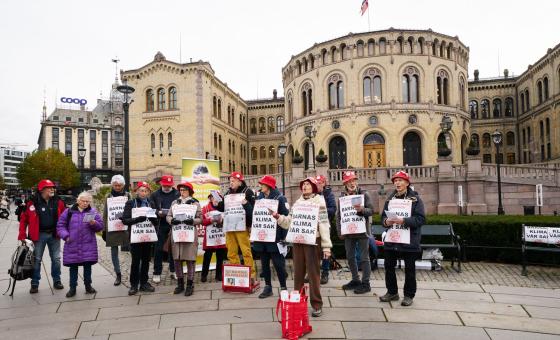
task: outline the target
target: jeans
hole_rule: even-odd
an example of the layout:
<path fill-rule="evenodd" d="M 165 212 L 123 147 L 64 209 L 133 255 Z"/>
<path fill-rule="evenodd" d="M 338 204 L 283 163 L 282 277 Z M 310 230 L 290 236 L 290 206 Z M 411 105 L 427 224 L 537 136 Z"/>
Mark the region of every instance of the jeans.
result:
<path fill-rule="evenodd" d="M 135 243 L 130 245 L 130 250 L 132 258 L 131 264 L 130 277 L 130 283 L 131 287 L 137 288 L 140 283 L 142 285 L 148 282 L 149 277 L 148 276 L 149 266 L 151 255 L 151 249 L 152 243 Z"/>
<path fill-rule="evenodd" d="M 114 270 L 116 274 L 120 274 L 121 272 L 120 268 L 119 253 L 119 247 L 117 246 L 112 246 L 111 249 L 111 258 Z"/>
<path fill-rule="evenodd" d="M 329 259 L 322 259 L 321 264 L 321 271 L 324 272 L 328 272 L 330 268 L 330 263 Z"/>
<path fill-rule="evenodd" d="M 53 279 L 53 282 L 61 282 L 61 265 L 60 258 L 61 260 L 60 252 L 61 244 L 60 240 L 55 237 L 53 233 L 40 232 L 39 239 L 38 241 L 34 242 L 35 248 L 35 260 L 34 271 L 31 282 L 31 286 L 38 286 L 41 278 L 41 265 L 45 247 L 48 246 L 51 263 L 51 275 Z"/>
<path fill-rule="evenodd" d="M 78 270 L 79 266 L 77 265 L 71 265 L 69 266 L 70 272 L 70 286 L 71 288 L 75 288 L 77 287 L 78 275 Z M 85 264 L 83 265 L 83 269 L 84 285 L 86 286 L 91 285 L 92 281 L 91 277 L 92 271 L 92 265 L 90 264 Z"/>
<path fill-rule="evenodd" d="M 395 270 L 398 258 L 402 258 L 405 263 L 405 273 L 404 296 L 414 298 L 416 291 L 415 266 L 415 261 L 419 254 L 414 252 L 399 252 L 384 250 L 385 260 L 384 264 L 385 270 L 385 281 L 387 290 L 389 294 L 397 294 L 398 292 L 397 280 Z"/>
<path fill-rule="evenodd" d="M 260 255 L 264 279 L 267 286 L 271 286 L 271 275 L 270 260 L 272 260 L 275 270 L 276 270 L 279 281 L 281 287 L 286 287 L 286 277 L 287 275 L 285 267 L 285 259 L 283 255 L 278 252 L 261 252 Z"/>
<path fill-rule="evenodd" d="M 360 259 L 359 264 L 362 271 L 362 283 L 369 283 L 371 271 L 371 267 L 369 259 L 368 248 L 368 238 L 351 238 L 347 237 L 344 239 L 345 243 L 346 257 L 347 257 L 348 265 L 351 272 L 353 281 L 360 281 L 358 271 L 358 263 L 355 255 L 356 253 L 356 249 L 359 245 L 360 251 Z"/>
<path fill-rule="evenodd" d="M 215 276 L 216 280 L 221 280 L 222 278 L 223 261 L 227 256 L 227 248 L 218 248 L 214 249 L 205 250 L 203 258 L 203 263 L 201 277 L 208 277 L 209 268 L 211 260 L 213 253 L 216 253 L 216 265 Z"/>
<path fill-rule="evenodd" d="M 369 254 L 370 260 L 378 259 L 377 258 L 379 251 L 379 250 L 377 246 L 373 237 L 368 237 L 369 249 Z M 361 253 L 359 246 L 359 245 L 356 248 L 356 259 L 358 263 L 361 261 L 360 253 Z"/>
<path fill-rule="evenodd" d="M 169 252 L 165 253 L 163 250 L 163 246 L 167 240 L 171 226 L 161 225 L 158 232 L 158 239 L 154 253 L 154 268 L 153 275 L 161 275 L 163 268 L 163 260 L 164 254 L 167 254 L 167 259 L 169 263 L 169 272 L 175 272 L 174 260 L 172 254 L 170 246 Z"/>

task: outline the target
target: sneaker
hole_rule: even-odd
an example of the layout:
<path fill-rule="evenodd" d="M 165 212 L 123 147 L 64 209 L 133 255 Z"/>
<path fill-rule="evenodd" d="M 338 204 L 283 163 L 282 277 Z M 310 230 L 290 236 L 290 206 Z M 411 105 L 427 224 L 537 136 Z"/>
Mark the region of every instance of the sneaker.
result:
<path fill-rule="evenodd" d="M 353 280 L 352 280 L 346 284 L 345 283 L 342 287 L 343 290 L 353 290 L 361 286 L 361 281 Z"/>
<path fill-rule="evenodd" d="M 272 286 L 266 285 L 263 290 L 261 294 L 258 297 L 261 299 L 267 298 L 268 297 L 273 296 Z"/>
<path fill-rule="evenodd" d="M 64 289 L 64 288 L 63 284 L 59 281 L 58 281 L 54 283 L 53 287 L 58 290 L 60 290 Z"/>
<path fill-rule="evenodd" d="M 128 294 L 129 296 L 137 294 L 138 290 L 138 288 L 136 287 L 130 287 L 129 292 L 128 290 Z"/>
<path fill-rule="evenodd" d="M 161 281 L 161 275 L 155 275 L 154 273 L 152 280 L 154 283 L 159 284 Z"/>
<path fill-rule="evenodd" d="M 316 308 L 318 309 L 312 309 L 312 317 L 318 317 L 322 315 L 322 309 L 320 308 Z"/>
<path fill-rule="evenodd" d="M 320 284 L 327 284 L 329 279 L 329 272 L 327 271 L 322 271 L 321 275 Z"/>
<path fill-rule="evenodd" d="M 413 303 L 413 298 L 405 296 L 402 301 L 401 304 L 401 306 L 403 306 L 407 307 L 412 305 Z"/>
<path fill-rule="evenodd" d="M 170 279 L 173 280 L 177 280 L 177 277 L 175 272 L 171 272 L 170 275 Z"/>
<path fill-rule="evenodd" d="M 155 288 L 150 284 L 146 282 L 147 283 L 145 283 L 141 285 L 139 290 L 143 292 L 154 292 L 155 290 Z"/>
<path fill-rule="evenodd" d="M 86 285 L 85 290 L 87 294 L 95 294 L 96 292 L 96 290 L 90 285 Z"/>
<path fill-rule="evenodd" d="M 30 294 L 34 294 L 38 293 L 38 286 L 32 285 L 29 292 Z"/>
<path fill-rule="evenodd" d="M 66 297 L 69 298 L 74 297 L 76 294 L 76 289 L 75 287 L 71 287 L 67 293 L 66 292 Z"/>
<path fill-rule="evenodd" d="M 358 287 L 354 290 L 355 295 L 356 294 L 363 294 L 367 293 L 371 291 L 371 288 L 369 282 L 365 282 L 367 283 L 363 283 Z"/>
<path fill-rule="evenodd" d="M 397 294 L 393 294 L 387 293 L 384 295 L 379 297 L 379 299 L 381 302 L 398 301 L 400 297 L 399 296 L 397 292 Z"/>

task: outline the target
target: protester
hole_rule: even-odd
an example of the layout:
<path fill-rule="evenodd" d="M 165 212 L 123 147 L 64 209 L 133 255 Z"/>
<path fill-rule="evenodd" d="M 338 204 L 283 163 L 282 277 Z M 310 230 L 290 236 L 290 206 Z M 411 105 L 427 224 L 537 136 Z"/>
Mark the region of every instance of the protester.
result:
<path fill-rule="evenodd" d="M 103 215 L 104 225 L 103 235 L 106 242 L 106 246 L 111 248 L 111 258 L 116 277 L 114 284 L 116 286 L 121 284 L 122 277 L 119 258 L 119 246 L 123 247 L 124 246 L 128 247 L 130 243 L 129 230 L 115 231 L 108 232 L 108 213 L 107 202 L 109 198 L 120 197 L 124 196 L 128 198 L 128 200 L 132 199 L 130 193 L 125 190 L 125 178 L 121 175 L 114 175 L 111 180 L 111 191 L 106 197 Z"/>
<path fill-rule="evenodd" d="M 194 197 L 194 192 L 193 185 L 188 182 L 183 182 L 177 186 L 180 192 L 180 198 L 173 202 L 167 216 L 167 222 L 174 226 L 184 224 L 188 226 L 193 226 L 193 242 L 181 242 L 173 236 L 173 232 L 170 233 L 172 247 L 172 251 L 178 276 L 177 282 L 177 286 L 174 291 L 174 294 L 179 294 L 184 291 L 184 296 L 189 296 L 193 294 L 194 290 L 194 278 L 198 246 L 198 235 L 196 225 L 202 224 L 200 203 Z M 176 212 L 181 205 L 194 205 L 195 207 L 193 216 L 186 216 L 186 219 L 178 219 Z M 187 267 L 187 283 L 185 289 L 182 261 L 186 261 Z"/>
<path fill-rule="evenodd" d="M 343 174 L 343 181 L 344 189 L 341 194 L 341 199 L 346 196 L 359 196 L 351 198 L 353 200 L 357 198 L 356 203 L 351 201 L 351 206 L 355 212 L 350 211 L 344 213 L 350 215 L 350 218 L 359 218 L 365 227 L 364 232 L 352 231 L 342 234 L 342 226 L 343 206 L 339 200 L 336 216 L 337 231 L 340 238 L 344 240 L 347 262 L 352 275 L 351 281 L 342 286 L 343 290 L 353 290 L 355 294 L 364 294 L 371 291 L 370 283 L 371 265 L 369 259 L 369 238 L 371 235 L 370 222 L 370 218 L 373 214 L 373 203 L 369 193 L 358 186 L 358 180 L 354 171 L 345 171 Z M 362 272 L 362 278 L 360 281 L 358 270 L 358 264 L 356 260 L 356 247 L 359 246 L 360 252 L 360 260 L 359 264 Z"/>
<path fill-rule="evenodd" d="M 222 281 L 222 276 L 223 262 L 227 255 L 227 251 L 224 237 L 224 243 L 219 245 L 209 245 L 209 237 L 211 237 L 210 230 L 219 230 L 219 232 L 223 233 L 223 221 L 221 216 L 213 217 L 212 212 L 218 213 L 217 208 L 219 203 L 218 199 L 211 194 L 208 194 L 208 204 L 202 208 L 202 223 L 204 227 L 203 252 L 204 250 L 203 262 L 201 276 L 201 282 L 207 282 L 207 278 L 211 260 L 213 254 L 216 254 L 216 258 L 215 281 Z M 223 201 L 223 196 L 216 190 L 216 195 Z"/>
<path fill-rule="evenodd" d="M 265 242 L 253 241 L 253 251 L 259 253 L 263 272 L 263 276 L 265 280 L 265 286 L 259 298 L 265 298 L 273 295 L 271 279 L 271 275 L 270 260 L 272 260 L 280 284 L 281 290 L 286 290 L 286 281 L 287 273 L 285 267 L 285 257 L 279 252 L 278 243 L 285 241 L 287 230 L 280 227 L 276 226 L 275 238 L 273 242 Z M 261 189 L 256 200 L 268 199 L 277 201 L 277 210 L 278 214 L 286 216 L 289 214 L 286 204 L 287 200 L 279 191 L 276 187 L 276 181 L 274 177 L 265 174 L 260 180 Z"/>
<path fill-rule="evenodd" d="M 309 278 L 310 300 L 312 308 L 312 317 L 319 317 L 322 313 L 322 307 L 323 303 L 320 291 L 320 258 L 329 258 L 331 254 L 332 243 L 330 238 L 328 217 L 324 198 L 317 194 L 318 190 L 315 177 L 309 177 L 300 182 L 301 196 L 293 205 L 288 216 L 284 216 L 276 213 L 272 216 L 277 219 L 280 226 L 285 229 L 289 229 L 293 216 L 294 207 L 300 203 L 308 202 L 318 206 L 319 212 L 315 245 L 310 245 L 298 243 L 294 243 L 293 250 L 294 282 L 294 289 L 299 290 L 303 287 L 304 281 L 304 277 L 307 272 Z"/>
<path fill-rule="evenodd" d="M 324 197 L 326 203 L 329 222 L 329 226 L 335 216 L 337 208 L 335 196 L 332 192 L 332 187 L 328 186 L 326 176 L 320 175 L 316 177 L 318 189 L 318 193 Z M 329 275 L 330 259 L 322 259 L 321 264 L 321 279 L 320 283 L 324 284 L 328 283 Z"/>
<path fill-rule="evenodd" d="M 130 282 L 130 288 L 128 292 L 129 295 L 135 295 L 139 290 L 145 292 L 154 292 L 155 288 L 148 282 L 148 274 L 153 242 L 143 242 L 139 243 L 131 243 L 130 248 L 131 257 Z M 136 190 L 136 197 L 125 204 L 122 219 L 123 223 L 131 229 L 134 224 L 142 223 L 148 220 L 157 228 L 158 218 L 146 218 L 148 216 L 132 217 L 132 208 L 148 207 L 154 209 L 156 208 L 155 204 L 149 200 L 150 188 L 148 182 L 138 182 Z"/>
<path fill-rule="evenodd" d="M 64 211 L 57 223 L 57 232 L 60 238 L 64 240 L 63 259 L 63 265 L 69 267 L 70 272 L 69 289 L 65 297 L 69 298 L 75 296 L 78 278 L 78 267 L 83 266 L 83 276 L 86 294 L 93 294 L 97 292 L 92 286 L 92 265 L 97 263 L 98 259 L 97 241 L 96 232 L 103 230 L 103 222 L 102 218 L 96 210 L 91 206 L 93 199 L 91 194 L 87 192 L 82 192 L 78 197 L 76 203 Z"/>
<path fill-rule="evenodd" d="M 420 243 L 421 237 L 421 227 L 425 222 L 425 216 L 424 205 L 417 192 L 413 191 L 410 187 L 410 177 L 405 171 L 398 171 L 393 175 L 391 179 L 395 187 L 395 191 L 391 193 L 385 203 L 383 212 L 381 216 L 381 224 L 389 230 L 384 243 L 385 265 L 385 281 L 387 290 L 386 294 L 380 297 L 380 301 L 385 302 L 399 300 L 397 281 L 395 271 L 396 262 L 399 257 L 405 261 L 405 273 L 404 296 L 401 306 L 411 306 L 416 292 L 415 261 L 421 251 Z M 409 216 L 404 218 L 399 216 L 391 218 L 387 217 L 386 211 L 391 211 L 396 212 L 396 210 L 391 210 L 391 206 L 400 206 L 405 208 L 400 210 L 399 213 Z M 393 228 L 401 226 L 407 229 L 400 229 L 403 233 L 401 239 L 391 236 L 390 231 L 397 231 Z M 406 241 L 407 233 L 409 236 L 409 242 L 397 243 L 397 241 Z"/>
<path fill-rule="evenodd" d="M 38 182 L 37 193 L 27 202 L 25 211 L 20 215 L 20 220 L 18 240 L 22 241 L 29 237 L 34 243 L 35 265 L 30 290 L 31 294 L 37 293 L 41 276 L 41 263 L 44 252 L 46 246 L 48 246 L 51 263 L 51 274 L 54 283 L 53 287 L 58 290 L 64 289 L 61 279 L 60 256 L 60 240 L 56 232 L 56 228 L 59 217 L 66 208 L 64 203 L 59 197 L 55 195 L 55 184 L 46 178 Z"/>
<path fill-rule="evenodd" d="M 166 254 L 169 262 L 169 270 L 171 279 L 176 279 L 173 257 L 171 250 L 168 253 L 164 252 L 163 247 L 167 240 L 171 227 L 166 219 L 169 209 L 172 203 L 180 197 L 179 191 L 174 188 L 174 180 L 172 175 L 163 175 L 160 180 L 160 188 L 153 193 L 150 198 L 155 204 L 157 210 L 159 230 L 158 231 L 158 241 L 154 253 L 154 260 L 153 277 L 152 279 L 154 283 L 160 283 L 163 266 L 163 259 Z"/>

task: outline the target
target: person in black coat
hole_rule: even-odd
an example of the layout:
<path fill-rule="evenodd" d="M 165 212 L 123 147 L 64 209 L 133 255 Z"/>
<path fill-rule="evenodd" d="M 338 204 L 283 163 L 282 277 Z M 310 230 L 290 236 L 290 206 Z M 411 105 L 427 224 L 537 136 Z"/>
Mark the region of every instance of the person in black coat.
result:
<path fill-rule="evenodd" d="M 421 251 L 420 243 L 421 239 L 421 228 L 425 221 L 425 214 L 424 205 L 418 194 L 409 187 L 410 183 L 410 177 L 405 171 L 398 171 L 393 175 L 391 179 L 395 186 L 395 191 L 390 194 L 384 206 L 383 212 L 381 216 L 381 224 L 388 229 L 398 226 L 406 228 L 410 236 L 410 243 L 398 243 L 396 239 L 391 241 L 386 235 L 384 244 L 385 264 L 385 278 L 387 293 L 379 298 L 381 302 L 395 301 L 399 300 L 398 289 L 395 271 L 395 268 L 398 258 L 402 258 L 405 263 L 405 273 L 404 296 L 401 306 L 411 306 L 416 292 L 415 261 Z M 388 218 L 386 212 L 389 207 L 390 200 L 406 200 L 411 201 L 411 208 L 407 218 L 401 216 L 392 218 Z"/>

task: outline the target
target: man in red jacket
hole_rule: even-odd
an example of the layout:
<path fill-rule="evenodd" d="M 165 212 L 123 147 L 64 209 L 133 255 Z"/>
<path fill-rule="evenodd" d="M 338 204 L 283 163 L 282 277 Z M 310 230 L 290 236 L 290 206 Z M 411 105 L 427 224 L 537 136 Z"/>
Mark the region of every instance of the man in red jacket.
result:
<path fill-rule="evenodd" d="M 51 260 L 51 275 L 53 279 L 55 289 L 65 289 L 61 282 L 60 241 L 56 233 L 56 228 L 59 217 L 66 208 L 64 202 L 55 195 L 55 184 L 47 179 L 39 181 L 37 194 L 27 202 L 25 211 L 21 214 L 18 240 L 24 241 L 27 237 L 34 242 L 35 250 L 35 266 L 33 276 L 32 275 L 30 294 L 38 293 L 39 282 L 41 278 L 41 263 L 45 247 L 48 246 Z"/>

